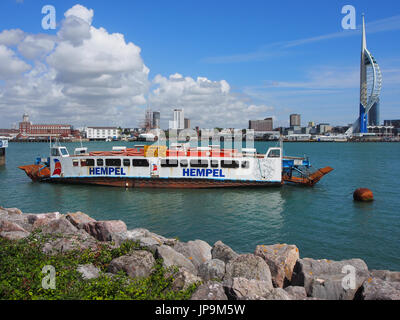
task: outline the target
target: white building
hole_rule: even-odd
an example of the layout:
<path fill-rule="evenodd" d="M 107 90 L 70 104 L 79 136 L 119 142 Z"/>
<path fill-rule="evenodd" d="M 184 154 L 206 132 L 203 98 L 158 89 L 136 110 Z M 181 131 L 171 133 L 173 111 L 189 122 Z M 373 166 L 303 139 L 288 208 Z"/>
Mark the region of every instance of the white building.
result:
<path fill-rule="evenodd" d="M 182 130 L 185 128 L 184 115 L 184 110 L 182 109 L 174 109 L 174 117 L 172 122 L 170 122 L 170 127 L 171 129 Z"/>
<path fill-rule="evenodd" d="M 87 139 L 92 140 L 102 140 L 115 139 L 119 139 L 120 137 L 120 133 L 118 128 L 116 127 L 87 127 L 85 130 Z"/>

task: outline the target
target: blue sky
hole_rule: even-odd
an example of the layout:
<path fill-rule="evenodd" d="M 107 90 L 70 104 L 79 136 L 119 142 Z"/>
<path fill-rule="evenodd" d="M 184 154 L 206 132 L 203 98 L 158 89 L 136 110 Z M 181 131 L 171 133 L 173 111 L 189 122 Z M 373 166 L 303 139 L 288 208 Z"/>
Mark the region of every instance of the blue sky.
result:
<path fill-rule="evenodd" d="M 166 121 L 171 117 L 166 106 L 162 105 L 162 98 L 172 104 L 174 95 L 168 95 L 168 90 L 172 90 L 167 81 L 171 75 L 178 74 L 195 80 L 199 77 L 207 78 L 217 86 L 221 80 L 225 80 L 230 88 L 228 101 L 212 107 L 212 93 L 201 99 L 203 104 L 211 100 L 211 107 L 199 112 L 199 101 L 194 101 L 191 108 L 192 96 L 178 96 L 177 106 L 184 107 L 193 124 L 206 125 L 208 119 L 211 126 L 244 127 L 249 119 L 274 116 L 276 125 L 288 125 L 289 113 L 301 113 L 303 126 L 309 121 L 324 122 L 340 125 L 351 123 L 356 119 L 359 100 L 359 68 L 361 37 L 359 31 L 342 30 L 342 6 L 349 4 L 356 8 L 357 26 L 361 24 L 361 13 L 366 14 L 368 47 L 379 63 L 383 74 L 383 89 L 381 99 L 381 120 L 399 118 L 400 50 L 400 1 L 253 1 L 224 0 L 214 1 L 117 1 L 74 1 L 2 0 L 0 6 L 0 30 L 20 29 L 29 34 L 55 35 L 59 32 L 65 12 L 77 3 L 94 11 L 92 26 L 96 28 L 105 28 L 109 34 L 120 33 L 124 35 L 126 43 L 132 42 L 141 49 L 140 56 L 148 69 L 149 93 L 143 93 L 147 103 L 137 102 L 135 108 L 129 110 L 133 113 L 131 122 L 124 119 L 125 126 L 135 126 L 139 120 L 141 111 L 148 102 L 153 108 L 164 111 Z M 41 8 L 49 3 L 56 8 L 58 27 L 55 31 L 43 30 L 41 26 Z M 7 127 L 12 123 L 19 121 L 21 109 L 0 120 L 0 127 Z M 41 109 L 44 119 L 61 121 L 50 109 Z M 66 120 L 78 125 L 88 124 L 84 117 L 69 119 L 65 113 Z M 19 107 L 39 118 L 33 103 L 28 107 Z M 162 86 L 165 95 L 151 96 L 156 86 Z M 16 56 L 33 66 L 35 62 L 29 61 L 14 48 Z M 154 80 L 157 76 L 165 78 L 161 84 Z M 241 114 L 239 101 L 246 106 Z M 238 108 L 230 110 L 229 104 L 236 104 Z M 0 87 L 9 80 L 0 79 Z M 125 107 L 122 103 L 119 111 L 123 113 Z M 240 123 L 232 117 L 240 117 Z M 97 121 L 107 123 L 99 117 Z M 224 113 L 233 115 L 224 117 Z"/>

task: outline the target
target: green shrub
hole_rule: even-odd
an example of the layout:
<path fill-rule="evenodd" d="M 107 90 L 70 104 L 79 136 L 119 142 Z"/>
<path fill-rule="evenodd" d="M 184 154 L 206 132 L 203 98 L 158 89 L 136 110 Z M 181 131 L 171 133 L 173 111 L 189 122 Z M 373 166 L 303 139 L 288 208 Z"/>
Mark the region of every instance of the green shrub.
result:
<path fill-rule="evenodd" d="M 157 260 L 154 270 L 148 278 L 132 279 L 122 272 L 116 275 L 110 275 L 106 274 L 108 266 L 113 259 L 128 254 L 134 250 L 141 249 L 137 242 L 129 241 L 124 242 L 116 249 L 107 244 L 100 244 L 96 250 L 75 250 L 68 252 L 49 255 L 42 252 L 44 244 L 50 240 L 54 240 L 54 236 L 45 236 L 38 232 L 25 239 L 14 241 L 0 239 L 0 299 L 14 300 L 57 299 L 66 300 L 70 299 L 79 300 L 123 300 L 127 299 L 144 300 L 172 300 L 189 299 L 197 285 L 192 285 L 189 289 L 176 292 L 171 289 L 173 271 L 162 267 L 162 260 Z M 99 278 L 85 281 L 77 270 L 78 265 L 91 263 L 98 267 L 102 272 Z M 47 265 L 52 265 L 56 271 L 56 289 L 42 289 L 42 279 L 47 275 L 42 273 L 42 268 Z"/>

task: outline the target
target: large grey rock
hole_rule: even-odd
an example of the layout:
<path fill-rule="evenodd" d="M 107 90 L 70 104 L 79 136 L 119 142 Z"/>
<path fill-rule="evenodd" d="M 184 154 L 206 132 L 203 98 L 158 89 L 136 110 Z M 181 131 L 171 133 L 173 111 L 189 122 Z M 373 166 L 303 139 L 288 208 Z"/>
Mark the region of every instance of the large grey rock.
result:
<path fill-rule="evenodd" d="M 400 282 L 400 272 L 396 272 L 387 270 L 370 270 L 370 275 L 372 278 L 376 278 L 387 281 L 396 282 Z"/>
<path fill-rule="evenodd" d="M 182 267 L 186 269 L 191 273 L 195 275 L 197 275 L 197 270 L 191 261 L 188 259 L 186 257 L 169 246 L 165 245 L 162 245 L 157 248 L 156 253 L 157 258 L 159 258 L 163 259 L 163 265 L 168 268 L 173 266 Z"/>
<path fill-rule="evenodd" d="M 304 300 L 307 298 L 307 294 L 305 289 L 304 287 L 296 286 L 289 286 L 284 289 L 288 295 L 289 295 L 292 300 Z"/>
<path fill-rule="evenodd" d="M 369 275 L 367 265 L 360 259 L 356 259 L 340 261 L 320 260 L 316 260 L 307 258 L 297 260 L 293 273 L 291 282 L 293 286 L 303 286 L 306 290 L 308 296 L 321 299 L 334 300 L 352 300 L 358 290 Z M 353 283 L 351 274 L 348 274 L 351 268 L 354 268 L 355 274 Z"/>
<path fill-rule="evenodd" d="M 112 260 L 107 270 L 112 273 L 117 273 L 122 270 L 127 273 L 130 277 L 134 278 L 141 277 L 148 277 L 151 273 L 154 266 L 156 262 L 153 256 L 150 252 L 142 250 L 137 250 L 139 251 L 134 251 L 128 255 L 122 256 Z"/>
<path fill-rule="evenodd" d="M 293 270 L 297 260 L 299 259 L 299 250 L 295 245 L 279 244 L 273 245 L 260 245 L 256 247 L 254 255 L 261 257 L 268 265 L 270 269 L 274 286 L 282 288 L 285 286 L 289 285 L 292 277 Z"/>
<path fill-rule="evenodd" d="M 136 228 L 138 229 L 129 230 L 125 232 L 111 235 L 113 239 L 118 245 L 124 241 L 128 240 L 135 241 L 139 241 L 140 245 L 145 247 L 153 251 L 155 250 L 157 246 L 163 245 L 167 245 L 171 246 L 175 245 L 178 241 L 177 239 L 172 239 L 166 238 L 160 235 L 153 233 L 146 229 L 142 228 Z"/>
<path fill-rule="evenodd" d="M 74 234 L 66 234 L 59 237 L 55 237 L 48 240 L 44 245 L 42 249 L 43 252 L 49 255 L 53 255 L 58 253 L 62 253 L 69 252 L 75 250 L 98 250 L 98 242 L 92 237 L 82 230 L 78 230 L 78 232 Z"/>
<path fill-rule="evenodd" d="M 368 278 L 363 284 L 356 296 L 356 299 L 367 300 L 400 300 L 400 282 L 394 281 L 383 280 L 379 278 Z"/>
<path fill-rule="evenodd" d="M 220 282 L 211 281 L 207 281 L 209 282 L 204 283 L 198 287 L 191 297 L 190 301 L 191 300 L 228 300 L 228 298 L 226 294 L 225 295 L 225 290 L 223 286 Z"/>
<path fill-rule="evenodd" d="M 239 255 L 232 249 L 221 241 L 217 241 L 213 246 L 211 250 L 212 258 L 213 259 L 218 259 L 223 261 L 226 263 L 235 258 Z"/>
<path fill-rule="evenodd" d="M 84 265 L 80 265 L 78 266 L 77 271 L 81 274 L 83 279 L 86 280 L 94 279 L 99 277 L 100 275 L 100 269 L 96 267 L 92 264 L 86 264 Z"/>
<path fill-rule="evenodd" d="M 201 278 L 189 272 L 184 268 L 180 268 L 177 272 L 173 274 L 172 289 L 175 291 L 185 290 L 189 288 L 190 286 L 194 284 L 200 283 L 203 282 Z"/>
<path fill-rule="evenodd" d="M 30 234 L 29 232 L 23 231 L 12 231 L 8 232 L 0 232 L 0 238 L 2 238 L 13 241 L 23 239 L 29 236 Z"/>
<path fill-rule="evenodd" d="M 229 299 L 240 300 L 290 300 L 289 296 L 283 289 L 279 288 L 273 288 L 272 283 L 268 281 L 251 280 L 243 278 L 233 278 L 224 281 L 223 284 L 226 293 Z"/>
<path fill-rule="evenodd" d="M 83 229 L 84 225 L 88 223 L 89 223 L 97 221 L 86 214 L 79 211 L 78 212 L 66 214 L 66 219 L 72 223 L 73 225 L 79 229 Z"/>
<path fill-rule="evenodd" d="M 217 259 L 213 259 L 208 261 L 207 261 L 200 265 L 198 269 L 198 273 L 201 278 L 205 281 L 214 280 L 222 280 L 225 274 L 225 263 L 221 260 Z"/>
<path fill-rule="evenodd" d="M 201 240 L 197 240 L 193 241 L 190 241 L 186 243 L 182 242 L 179 242 L 174 245 L 174 250 L 182 254 L 191 261 L 196 268 L 199 268 L 200 265 L 207 261 L 212 259 L 211 252 L 211 246 L 205 242 Z"/>
<path fill-rule="evenodd" d="M 119 220 L 113 220 L 109 221 L 96 221 L 82 224 L 82 228 L 89 234 L 95 238 L 100 241 L 112 241 L 112 234 L 122 234 L 127 231 L 126 225 L 123 221 Z"/>
<path fill-rule="evenodd" d="M 268 265 L 264 261 L 263 259 L 259 257 L 252 254 L 243 254 L 230 261 L 226 264 L 226 270 L 224 279 L 235 278 L 239 277 L 244 278 L 251 280 L 253 279 L 256 280 L 265 281 L 272 284 L 271 275 Z"/>

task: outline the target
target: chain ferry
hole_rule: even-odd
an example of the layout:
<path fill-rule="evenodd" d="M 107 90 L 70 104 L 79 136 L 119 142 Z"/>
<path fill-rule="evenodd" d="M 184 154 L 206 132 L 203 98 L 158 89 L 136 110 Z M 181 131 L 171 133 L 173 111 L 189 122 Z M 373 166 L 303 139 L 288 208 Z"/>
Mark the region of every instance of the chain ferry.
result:
<path fill-rule="evenodd" d="M 168 148 L 164 146 L 152 146 L 137 145 L 131 148 L 123 147 L 113 147 L 111 151 L 98 151 L 88 152 L 88 148 L 84 147 L 76 148 L 71 155 L 65 146 L 53 145 L 50 149 L 50 156 L 46 158 L 37 158 L 35 164 L 19 167 L 34 181 L 57 183 L 88 184 L 132 188 L 209 188 L 232 187 L 258 187 L 281 186 L 286 182 L 308 186 L 313 186 L 326 174 L 334 169 L 327 167 L 310 172 L 311 165 L 309 159 L 305 157 L 284 157 L 282 147 L 270 147 L 265 154 L 258 154 L 256 149 L 244 148 L 239 151 L 235 149 L 222 149 L 218 146 L 214 145 L 193 148 L 186 144 L 174 143 Z"/>

